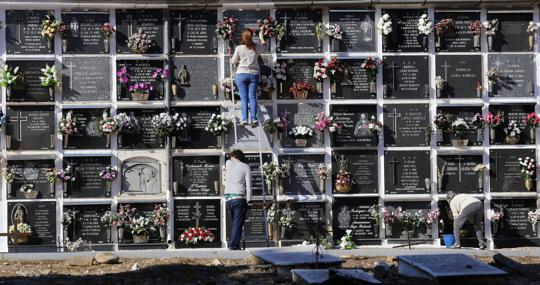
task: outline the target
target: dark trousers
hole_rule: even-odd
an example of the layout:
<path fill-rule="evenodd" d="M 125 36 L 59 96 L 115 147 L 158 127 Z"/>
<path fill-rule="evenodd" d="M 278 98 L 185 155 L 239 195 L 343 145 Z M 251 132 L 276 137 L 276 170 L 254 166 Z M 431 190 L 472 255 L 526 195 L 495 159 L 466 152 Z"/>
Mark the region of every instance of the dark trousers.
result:
<path fill-rule="evenodd" d="M 246 199 L 234 199 L 226 202 L 226 206 L 231 215 L 232 224 L 229 245 L 228 244 L 229 249 L 240 249 L 240 242 L 242 237 L 243 231 L 243 227 L 245 222 L 248 205 Z"/>
<path fill-rule="evenodd" d="M 454 221 L 454 230 L 455 244 L 460 246 L 460 233 L 461 229 L 467 220 L 472 220 L 476 235 L 479 242 L 480 246 L 485 246 L 485 242 L 483 240 L 483 235 L 481 227 L 481 222 L 483 218 L 483 204 L 480 202 L 475 202 L 465 207 L 459 215 Z"/>

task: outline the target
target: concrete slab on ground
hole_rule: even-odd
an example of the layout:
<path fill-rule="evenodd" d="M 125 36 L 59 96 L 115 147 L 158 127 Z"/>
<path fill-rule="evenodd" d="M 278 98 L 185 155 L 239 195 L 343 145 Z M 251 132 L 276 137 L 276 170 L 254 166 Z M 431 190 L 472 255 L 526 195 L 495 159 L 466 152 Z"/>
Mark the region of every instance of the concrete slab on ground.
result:
<path fill-rule="evenodd" d="M 312 285 L 323 284 L 328 281 L 329 277 L 329 269 L 291 269 L 292 279 L 293 283 L 298 284 L 310 284 Z"/>
<path fill-rule="evenodd" d="M 364 271 L 359 269 L 291 269 L 292 281 L 296 284 L 308 284 L 312 285 L 321 284 L 325 284 L 330 281 L 331 282 L 335 277 L 341 281 L 349 283 L 360 284 L 382 284 L 382 282 L 376 279 L 372 276 Z"/>
<path fill-rule="evenodd" d="M 313 252 L 313 248 L 308 246 L 302 247 L 280 248 L 273 248 L 249 250 L 249 253 L 255 257 L 267 263 L 277 266 L 291 266 L 314 265 L 316 262 L 316 257 Z M 325 266 L 340 265 L 343 263 L 343 259 L 340 258 L 331 254 L 325 254 L 320 256 L 318 260 L 319 265 L 327 265 Z"/>

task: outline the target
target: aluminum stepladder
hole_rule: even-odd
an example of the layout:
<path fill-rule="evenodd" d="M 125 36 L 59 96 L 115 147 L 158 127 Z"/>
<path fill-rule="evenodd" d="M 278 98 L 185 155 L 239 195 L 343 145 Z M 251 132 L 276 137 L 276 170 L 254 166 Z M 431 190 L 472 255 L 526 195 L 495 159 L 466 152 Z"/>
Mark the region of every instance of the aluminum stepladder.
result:
<path fill-rule="evenodd" d="M 261 177 L 262 197 L 263 209 L 265 238 L 266 248 L 269 244 L 268 221 L 267 217 L 268 211 L 265 206 L 266 202 L 266 185 L 262 167 L 263 163 L 262 150 L 261 137 L 266 134 L 261 131 L 263 122 L 264 121 L 259 106 L 257 105 L 258 110 L 257 115 L 258 124 L 257 129 L 258 140 L 259 168 L 260 173 Z M 241 113 L 241 106 L 239 110 L 236 107 L 236 102 L 234 92 L 234 83 L 235 79 L 233 67 L 231 60 L 229 60 L 229 72 L 231 79 L 231 88 L 230 92 L 232 106 L 230 106 L 229 113 L 232 108 L 233 115 L 234 141 L 234 145 L 236 148 L 240 141 L 238 135 L 238 127 L 239 123 L 237 117 L 240 119 Z M 245 241 L 244 230 L 243 233 L 242 240 L 245 250 Z"/>

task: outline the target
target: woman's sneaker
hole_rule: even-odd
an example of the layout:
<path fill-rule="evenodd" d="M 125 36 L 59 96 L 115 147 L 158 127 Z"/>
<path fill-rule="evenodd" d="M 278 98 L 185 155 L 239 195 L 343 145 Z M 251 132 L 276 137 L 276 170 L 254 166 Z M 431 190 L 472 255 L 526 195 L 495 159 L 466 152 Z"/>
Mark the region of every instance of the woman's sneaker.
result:
<path fill-rule="evenodd" d="M 248 122 L 246 121 L 241 121 L 240 125 L 244 126 L 248 125 Z"/>
<path fill-rule="evenodd" d="M 252 121 L 252 127 L 254 128 L 258 126 L 259 122 L 257 120 L 253 120 L 255 121 Z"/>

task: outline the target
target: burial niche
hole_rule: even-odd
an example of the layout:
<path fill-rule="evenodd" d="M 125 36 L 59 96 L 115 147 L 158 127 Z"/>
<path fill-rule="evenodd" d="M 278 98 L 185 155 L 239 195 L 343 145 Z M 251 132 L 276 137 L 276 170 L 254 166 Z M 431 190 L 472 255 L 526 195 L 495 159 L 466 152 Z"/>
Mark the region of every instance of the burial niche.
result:
<path fill-rule="evenodd" d="M 123 162 L 122 167 L 122 195 L 157 195 L 162 193 L 161 186 L 161 167 L 159 162 L 155 159 L 143 157 L 138 157 L 129 159 Z"/>

